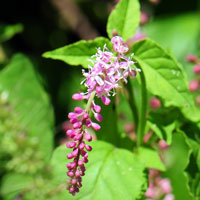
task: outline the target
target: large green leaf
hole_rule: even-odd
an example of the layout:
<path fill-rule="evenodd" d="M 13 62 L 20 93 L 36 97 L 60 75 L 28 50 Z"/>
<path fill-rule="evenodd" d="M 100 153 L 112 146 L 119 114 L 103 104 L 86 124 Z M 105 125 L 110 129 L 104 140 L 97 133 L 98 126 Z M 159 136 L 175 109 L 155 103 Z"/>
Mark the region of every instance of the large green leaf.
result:
<path fill-rule="evenodd" d="M 121 0 L 117 5 L 115 9 L 113 10 L 108 19 L 107 28 L 107 32 L 109 37 L 112 38 L 112 31 L 115 30 L 116 30 L 121 37 L 125 40 L 126 40 L 131 37 L 133 37 L 139 24 L 140 18 L 140 6 L 138 0 Z"/>
<path fill-rule="evenodd" d="M 186 140 L 182 132 L 178 132 L 174 134 L 173 135 L 173 141 L 171 146 L 169 149 L 165 151 L 165 161 L 167 169 L 167 170 L 163 175 L 169 178 L 170 179 L 173 190 L 173 194 L 175 195 L 175 199 L 187 200 L 191 199 L 192 200 L 193 198 L 190 193 L 188 183 L 188 177 L 185 171 L 184 171 L 187 166 L 188 165 L 191 152 L 190 147 L 186 141 Z"/>
<path fill-rule="evenodd" d="M 118 149 L 111 145 L 111 144 L 100 141 L 93 141 L 92 143 L 93 151 L 89 153 L 89 162 L 86 166 L 86 174 L 83 178 L 83 186 L 78 194 L 74 198 L 66 191 L 64 191 L 58 196 L 54 199 L 65 200 L 65 199 L 92 200 L 100 200 L 104 199 L 109 200 L 129 199 L 133 200 L 138 198 L 144 190 L 146 185 L 145 183 L 146 179 L 143 171 L 145 167 L 140 162 L 135 155 L 128 151 L 123 149 Z M 52 167 L 54 171 L 55 181 L 54 183 L 57 184 L 65 180 L 66 168 L 65 166 L 67 162 L 66 155 L 69 152 L 64 145 L 55 150 L 52 159 Z"/>
<path fill-rule="evenodd" d="M 190 94 L 187 87 L 187 80 L 184 73 L 182 69 L 177 62 L 169 53 L 154 42 L 150 39 L 146 39 L 135 43 L 131 51 L 135 53 L 134 57 L 136 61 L 141 67 L 145 75 L 147 88 L 152 94 L 159 96 L 164 99 L 164 106 L 175 106 L 180 108 L 185 117 L 193 121 L 200 121 L 200 110 L 196 106 L 191 95 Z"/>
<path fill-rule="evenodd" d="M 87 68 L 90 63 L 91 65 L 91 62 L 87 60 L 92 58 L 90 57 L 94 55 L 97 53 L 97 48 L 101 48 L 102 51 L 105 44 L 106 44 L 108 48 L 112 49 L 111 48 L 110 42 L 107 38 L 101 37 L 99 37 L 94 40 L 86 41 L 82 40 L 72 44 L 56 49 L 52 51 L 45 52 L 43 55 L 43 57 L 48 58 L 59 60 L 66 62 L 67 64 L 74 65 L 81 65 L 86 68 Z"/>
<path fill-rule="evenodd" d="M 138 150 L 138 159 L 148 168 L 152 168 L 157 169 L 163 171 L 165 171 L 165 167 L 160 158 L 158 154 L 159 153 L 154 150 L 149 148 L 141 147 Z"/>
<path fill-rule="evenodd" d="M 42 86 L 40 84 L 37 78 L 31 63 L 24 55 L 19 54 L 14 56 L 8 66 L 1 71 L 0 76 L 0 93 L 4 92 L 8 92 L 8 98 L 9 102 L 13 107 L 14 111 L 17 114 L 20 125 L 27 131 L 28 135 L 36 137 L 39 139 L 39 144 L 40 148 L 45 154 L 45 161 L 50 157 L 53 146 L 53 127 L 54 121 L 53 110 L 48 97 Z"/>
<path fill-rule="evenodd" d="M 16 34 L 22 32 L 23 30 L 23 26 L 20 24 L 16 24 L 12 25 L 0 25 L 0 43 L 1 43 L 10 39 Z"/>
<path fill-rule="evenodd" d="M 200 22 L 200 15 L 196 13 L 186 13 L 188 14 L 184 14 L 175 16 L 167 16 L 153 20 L 149 23 L 143 27 L 143 31 L 151 38 L 163 46 L 171 49 L 176 58 L 181 59 L 187 54 L 193 52 L 193 48 L 197 47 L 196 41 L 197 42 L 199 38 Z"/>

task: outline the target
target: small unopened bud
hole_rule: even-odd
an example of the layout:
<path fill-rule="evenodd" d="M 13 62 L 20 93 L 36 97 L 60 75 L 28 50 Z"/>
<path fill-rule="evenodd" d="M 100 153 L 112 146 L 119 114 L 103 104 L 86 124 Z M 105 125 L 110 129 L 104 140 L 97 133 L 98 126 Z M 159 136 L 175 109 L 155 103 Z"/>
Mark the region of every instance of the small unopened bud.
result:
<path fill-rule="evenodd" d="M 86 133 L 85 136 L 85 140 L 90 141 L 92 140 L 92 136 L 90 134 Z"/>
<path fill-rule="evenodd" d="M 200 65 L 195 65 L 193 69 L 193 72 L 196 74 L 200 74 Z"/>
<path fill-rule="evenodd" d="M 161 104 L 160 100 L 157 98 L 154 97 L 150 99 L 150 104 L 151 108 L 156 109 L 160 108 Z"/>
<path fill-rule="evenodd" d="M 72 99 L 79 101 L 84 99 L 84 96 L 82 94 L 76 93 L 72 95 Z"/>
<path fill-rule="evenodd" d="M 189 88 L 190 92 L 194 92 L 198 90 L 199 86 L 199 84 L 198 80 L 191 80 L 189 84 Z"/>
<path fill-rule="evenodd" d="M 189 55 L 187 55 L 186 58 L 187 61 L 190 62 L 194 63 L 197 62 L 198 59 L 195 55 L 191 54 Z"/>
<path fill-rule="evenodd" d="M 97 113 L 101 112 L 101 106 L 97 105 L 95 105 L 94 108 Z"/>
<path fill-rule="evenodd" d="M 147 13 L 143 12 L 141 12 L 140 19 L 140 24 L 143 25 L 147 23 L 149 19 L 149 17 Z"/>
<path fill-rule="evenodd" d="M 101 126 L 99 124 L 92 122 L 92 127 L 95 128 L 93 129 L 97 131 L 101 129 Z"/>
<path fill-rule="evenodd" d="M 160 140 L 158 143 L 159 147 L 162 149 L 167 149 L 169 147 L 165 141 L 164 140 Z"/>
<path fill-rule="evenodd" d="M 109 105 L 111 101 L 108 97 L 103 96 L 101 99 L 102 101 L 105 105 Z"/>
<path fill-rule="evenodd" d="M 69 177 L 73 177 L 74 176 L 74 172 L 70 171 L 68 171 L 67 174 Z"/>
<path fill-rule="evenodd" d="M 92 147 L 91 146 L 86 144 L 85 147 L 85 148 L 87 151 L 91 151 L 92 149 Z"/>
<path fill-rule="evenodd" d="M 83 109 L 80 107 L 75 107 L 75 113 L 78 113 L 79 114 L 83 112 Z"/>
<path fill-rule="evenodd" d="M 95 113 L 94 116 L 97 121 L 101 122 L 103 119 L 102 115 L 98 113 Z"/>

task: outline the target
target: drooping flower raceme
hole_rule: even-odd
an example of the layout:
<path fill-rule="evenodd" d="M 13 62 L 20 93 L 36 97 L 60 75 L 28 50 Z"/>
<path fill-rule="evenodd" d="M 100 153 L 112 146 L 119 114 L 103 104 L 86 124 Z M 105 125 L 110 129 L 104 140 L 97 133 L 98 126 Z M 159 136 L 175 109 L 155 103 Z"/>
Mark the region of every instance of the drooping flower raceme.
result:
<path fill-rule="evenodd" d="M 82 180 L 81 176 L 84 176 L 86 170 L 84 164 L 88 162 L 88 155 L 87 151 L 91 151 L 92 147 L 84 142 L 86 141 L 90 142 L 92 140 L 92 136 L 88 132 L 88 130 L 91 126 L 96 132 L 101 128 L 99 124 L 91 120 L 90 113 L 92 113 L 95 119 L 100 123 L 103 119 L 100 113 L 101 111 L 101 106 L 95 104 L 95 97 L 101 98 L 102 102 L 106 105 L 110 104 L 110 100 L 109 96 L 115 96 L 115 89 L 120 87 L 119 82 L 122 81 L 126 83 L 128 76 L 132 77 L 136 76 L 136 71 L 139 71 L 139 69 L 133 67 L 134 62 L 129 58 L 123 55 L 128 51 L 128 47 L 120 36 L 114 36 L 111 41 L 115 54 L 110 51 L 105 45 L 103 50 L 97 48 L 97 54 L 91 57 L 92 66 L 88 66 L 88 72 L 83 70 L 83 75 L 85 78 L 82 82 L 87 88 L 87 93 L 77 93 L 72 96 L 73 99 L 79 101 L 84 99 L 89 100 L 85 109 L 79 107 L 75 107 L 74 112 L 70 112 L 68 116 L 73 127 L 72 129 L 67 130 L 66 134 L 74 141 L 67 143 L 67 147 L 73 149 L 73 151 L 67 155 L 67 159 L 73 159 L 73 161 L 68 163 L 67 166 L 68 170 L 67 174 L 70 178 L 68 181 L 69 184 L 67 190 L 73 195 L 80 190 Z"/>

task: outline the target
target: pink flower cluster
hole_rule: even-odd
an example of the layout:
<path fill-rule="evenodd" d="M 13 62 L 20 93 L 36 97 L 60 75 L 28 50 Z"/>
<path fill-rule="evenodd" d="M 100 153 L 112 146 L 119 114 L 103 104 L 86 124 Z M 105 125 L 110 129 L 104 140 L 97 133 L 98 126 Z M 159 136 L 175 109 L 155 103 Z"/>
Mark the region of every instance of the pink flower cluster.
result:
<path fill-rule="evenodd" d="M 73 151 L 67 155 L 67 159 L 73 159 L 73 161 L 68 163 L 67 166 L 68 170 L 67 174 L 70 178 L 68 181 L 69 184 L 67 190 L 73 195 L 80 190 L 82 180 L 81 176 L 84 176 L 86 170 L 84 164 L 88 162 L 88 155 L 87 151 L 91 151 L 92 147 L 85 143 L 92 141 L 92 136 L 88 132 L 88 128 L 92 127 L 96 132 L 101 128 L 99 124 L 95 122 L 93 122 L 90 116 L 90 113 L 93 113 L 95 119 L 100 123 L 103 119 L 100 113 L 101 111 L 101 107 L 95 104 L 94 98 L 97 97 L 101 98 L 102 102 L 106 105 L 110 104 L 110 100 L 108 96 L 116 94 L 115 89 L 120 87 L 119 81 L 123 81 L 127 84 L 127 78 L 128 76 L 132 77 L 136 76 L 136 73 L 139 69 L 131 67 L 134 63 L 131 59 L 124 56 L 124 55 L 128 50 L 128 46 L 124 43 L 122 38 L 118 36 L 114 36 L 111 40 L 115 54 L 112 53 L 105 45 L 103 51 L 101 49 L 97 49 L 97 54 L 93 56 L 91 60 L 93 67 L 89 66 L 88 68 L 88 72 L 83 71 L 83 75 L 85 78 L 82 82 L 87 88 L 87 93 L 77 93 L 72 96 L 73 99 L 79 101 L 84 99 L 88 101 L 86 108 L 76 107 L 73 112 L 69 112 L 68 116 L 73 127 L 73 128 L 66 131 L 67 136 L 74 141 L 67 143 L 67 147 L 73 149 Z"/>
<path fill-rule="evenodd" d="M 189 86 L 190 93 L 191 92 L 197 92 L 200 87 L 200 58 L 199 58 L 196 56 L 191 54 L 186 56 L 186 60 L 189 62 L 194 63 L 193 72 L 195 74 L 199 76 L 195 79 L 190 81 Z M 197 105 L 200 105 L 200 96 L 198 96 L 200 95 L 196 96 L 196 101 Z"/>
<path fill-rule="evenodd" d="M 148 189 L 145 194 L 146 197 L 148 197 L 148 200 L 157 200 L 162 198 L 164 200 L 174 200 L 174 195 L 170 192 L 172 192 L 170 180 L 166 178 L 161 178 L 161 172 L 157 170 L 153 169 L 149 169 L 149 185 Z"/>

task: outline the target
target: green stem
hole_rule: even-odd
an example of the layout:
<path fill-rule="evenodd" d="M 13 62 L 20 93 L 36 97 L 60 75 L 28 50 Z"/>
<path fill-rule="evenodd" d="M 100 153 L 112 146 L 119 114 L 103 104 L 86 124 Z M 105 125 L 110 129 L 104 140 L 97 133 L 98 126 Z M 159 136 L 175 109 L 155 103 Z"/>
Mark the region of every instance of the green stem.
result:
<path fill-rule="evenodd" d="M 145 129 L 146 121 L 147 102 L 147 97 L 146 82 L 144 74 L 142 70 L 141 71 L 139 74 L 140 74 L 141 84 L 141 105 L 139 121 L 139 125 L 137 133 L 137 146 L 139 147 L 143 142 L 144 133 Z M 141 69 L 140 65 L 138 63 L 135 65 L 138 65 L 140 69 Z"/>
<path fill-rule="evenodd" d="M 86 112 L 88 113 L 90 109 L 91 105 L 96 93 L 97 92 L 93 91 L 90 96 L 90 97 L 86 106 Z"/>
<path fill-rule="evenodd" d="M 135 96 L 133 90 L 131 83 L 131 81 L 129 77 L 128 79 L 128 83 L 125 85 L 128 92 L 129 93 L 128 98 L 128 102 L 130 107 L 132 111 L 133 116 L 135 124 L 135 129 L 137 133 L 138 123 L 139 123 L 138 110 L 136 104 Z"/>

